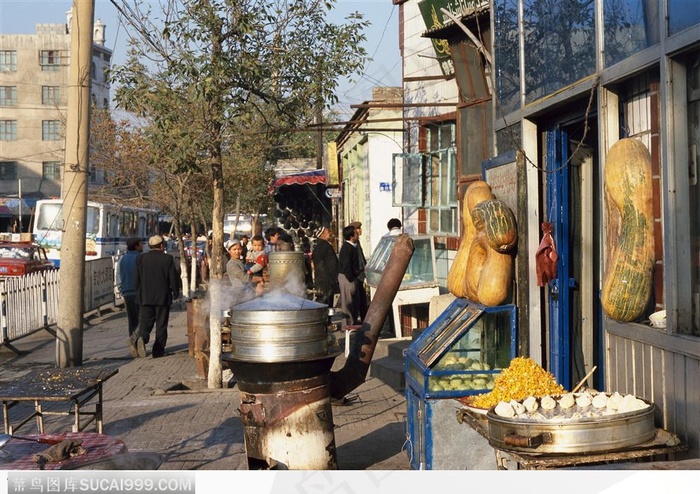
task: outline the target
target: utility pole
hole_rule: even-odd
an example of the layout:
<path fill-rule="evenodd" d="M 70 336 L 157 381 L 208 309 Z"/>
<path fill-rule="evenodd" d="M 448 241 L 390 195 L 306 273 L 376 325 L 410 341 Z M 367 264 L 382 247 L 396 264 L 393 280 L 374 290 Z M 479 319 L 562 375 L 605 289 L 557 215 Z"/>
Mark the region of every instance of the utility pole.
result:
<path fill-rule="evenodd" d="M 82 366 L 83 334 L 83 297 L 85 266 L 85 244 L 89 164 L 90 94 L 94 12 L 94 0 L 73 0 L 70 33 L 70 56 L 68 102 L 66 125 L 66 146 L 62 188 L 64 229 L 61 250 L 59 296 L 56 342 L 56 365 L 60 368 Z"/>

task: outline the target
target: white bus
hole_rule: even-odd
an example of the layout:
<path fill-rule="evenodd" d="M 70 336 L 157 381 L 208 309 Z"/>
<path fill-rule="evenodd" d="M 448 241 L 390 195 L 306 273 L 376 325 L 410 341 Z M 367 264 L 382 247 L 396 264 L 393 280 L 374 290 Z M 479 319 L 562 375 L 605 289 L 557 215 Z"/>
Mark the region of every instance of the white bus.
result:
<path fill-rule="evenodd" d="M 86 240 L 86 261 L 120 255 L 126 250 L 126 240 L 131 237 L 138 237 L 142 239 L 146 250 L 147 239 L 158 232 L 158 212 L 150 209 L 131 207 L 89 201 L 87 205 Z M 34 241 L 46 249 L 49 258 L 58 268 L 60 265 L 60 254 L 64 227 L 62 199 L 37 200 L 32 233 Z"/>

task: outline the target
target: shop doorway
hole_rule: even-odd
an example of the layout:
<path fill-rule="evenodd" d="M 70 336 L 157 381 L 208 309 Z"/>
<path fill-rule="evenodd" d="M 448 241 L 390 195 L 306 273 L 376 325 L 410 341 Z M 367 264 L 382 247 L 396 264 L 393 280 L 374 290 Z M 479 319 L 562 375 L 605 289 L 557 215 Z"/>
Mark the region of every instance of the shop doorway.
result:
<path fill-rule="evenodd" d="M 548 310 L 547 319 L 547 339 L 549 370 L 565 388 L 570 389 L 578 383 L 594 365 L 598 367 L 592 383 L 602 382 L 603 373 L 599 347 L 602 335 L 599 296 L 599 258 L 601 246 L 600 223 L 602 199 L 598 190 L 597 131 L 594 116 L 584 120 L 583 116 L 555 125 L 546 132 L 546 164 L 544 176 L 545 202 L 543 207 L 544 221 L 550 222 L 559 257 L 557 276 L 547 285 L 546 294 Z"/>

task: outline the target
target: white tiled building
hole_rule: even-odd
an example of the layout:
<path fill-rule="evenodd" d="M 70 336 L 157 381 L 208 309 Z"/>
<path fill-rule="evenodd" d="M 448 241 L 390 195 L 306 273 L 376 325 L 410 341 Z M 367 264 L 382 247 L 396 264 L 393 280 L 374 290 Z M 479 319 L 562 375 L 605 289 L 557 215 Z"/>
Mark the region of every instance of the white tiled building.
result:
<path fill-rule="evenodd" d="M 64 161 L 66 112 L 67 108 L 70 52 L 69 12 L 66 24 L 37 24 L 35 34 L 0 34 L 0 198 L 17 197 L 20 193 L 25 198 L 61 196 L 61 172 Z M 109 108 L 110 92 L 108 73 L 111 63 L 112 51 L 104 46 L 105 38 L 105 25 L 98 19 L 94 23 L 91 86 L 92 104 L 98 108 Z M 94 184 L 98 180 L 93 173 L 90 181 Z M 29 211 L 25 209 L 23 213 L 26 222 Z"/>

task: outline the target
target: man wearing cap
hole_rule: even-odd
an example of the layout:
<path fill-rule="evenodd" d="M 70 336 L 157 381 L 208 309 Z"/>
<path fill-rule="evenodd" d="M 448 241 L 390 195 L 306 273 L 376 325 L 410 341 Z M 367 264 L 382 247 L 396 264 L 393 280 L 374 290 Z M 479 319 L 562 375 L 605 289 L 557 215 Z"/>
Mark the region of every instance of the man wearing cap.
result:
<path fill-rule="evenodd" d="M 138 258 L 143 249 L 141 239 L 136 237 L 128 238 L 126 243 L 127 251 L 118 261 L 115 274 L 117 291 L 121 296 L 124 301 L 128 324 L 128 334 L 130 338 L 138 328 L 139 320 L 139 305 L 137 301 L 136 268 Z M 135 357 L 138 355 L 131 355 Z"/>
<path fill-rule="evenodd" d="M 164 242 L 161 236 L 157 235 L 150 238 L 148 242 L 150 250 L 138 258 L 136 271 L 137 299 L 140 304 L 139 330 L 129 338 L 132 355 L 134 346 L 139 357 L 146 357 L 146 345 L 150 339 L 150 334 L 155 324 L 156 330 L 152 353 L 153 358 L 164 357 L 168 334 L 167 330 L 171 305 L 173 301 L 179 297 L 179 281 L 173 257 L 164 252 Z"/>
<path fill-rule="evenodd" d="M 322 225 L 313 233 L 317 241 L 312 253 L 314 284 L 316 291 L 316 301 L 323 304 L 333 307 L 333 303 L 334 295 L 339 293 L 338 278 L 338 258 L 330 242 L 330 230 Z"/>

